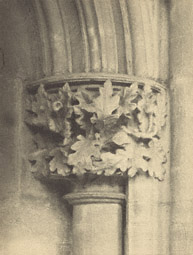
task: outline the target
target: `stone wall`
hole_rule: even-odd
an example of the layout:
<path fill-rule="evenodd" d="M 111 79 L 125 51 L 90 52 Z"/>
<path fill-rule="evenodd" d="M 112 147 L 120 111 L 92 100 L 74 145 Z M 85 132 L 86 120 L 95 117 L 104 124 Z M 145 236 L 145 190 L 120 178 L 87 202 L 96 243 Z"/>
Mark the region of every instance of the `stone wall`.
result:
<path fill-rule="evenodd" d="M 134 70 L 130 71 L 130 49 L 124 49 L 127 54 L 127 59 L 123 61 L 124 51 L 117 48 L 120 67 L 118 71 L 153 79 L 166 82 L 170 86 L 171 118 L 171 168 L 167 173 L 165 182 L 160 183 L 144 176 L 135 179 L 129 182 L 128 207 L 128 225 L 126 230 L 129 236 L 126 240 L 128 255 L 156 254 L 163 255 L 193 255 L 193 202 L 192 198 L 193 188 L 193 159 L 192 155 L 193 147 L 193 139 L 191 133 L 193 118 L 192 102 L 193 94 L 192 84 L 193 80 L 192 56 L 193 46 L 192 24 L 193 20 L 193 5 L 191 0 L 153 1 L 159 3 L 162 21 L 158 20 L 153 8 L 150 7 L 153 23 L 147 22 L 148 6 L 141 0 L 141 7 L 132 0 L 128 0 L 131 35 L 135 42 L 133 56 Z M 68 187 L 64 188 L 60 180 L 53 183 L 40 182 L 34 179 L 30 171 L 30 166 L 27 157 L 32 145 L 32 136 L 24 121 L 24 109 L 26 93 L 26 83 L 43 77 L 51 69 L 49 62 L 47 67 L 42 60 L 42 55 L 39 28 L 32 4 L 35 0 L 31 1 L 23 0 L 0 1 L 0 82 L 1 86 L 0 99 L 0 228 L 0 254 L 5 255 L 36 255 L 52 255 L 71 254 L 71 208 L 61 198 L 66 192 Z M 75 44 L 81 33 L 73 0 L 66 5 L 76 19 L 71 23 L 71 16 L 68 12 L 67 19 L 70 24 L 69 33 L 72 43 L 73 54 L 72 59 L 73 68 L 77 72 L 83 72 L 82 58 L 82 48 Z M 58 42 L 53 40 L 53 65 L 57 69 L 57 57 L 61 55 L 54 46 Z M 115 29 L 120 37 L 124 38 L 124 33 L 121 29 L 121 25 L 115 22 Z M 117 5 L 117 1 L 112 1 L 113 5 L 112 10 L 118 21 L 121 14 L 115 12 Z M 167 51 L 167 23 L 169 19 L 169 51 Z M 131 43 L 127 34 L 127 42 L 119 41 L 119 48 Z M 151 29 L 161 32 L 151 40 Z M 111 55 L 111 49 L 103 40 L 107 53 Z M 50 25 L 56 25 L 54 16 Z M 140 14 L 140 8 L 145 11 L 144 16 Z M 91 49 L 96 45 L 91 43 L 90 52 L 94 54 Z M 168 52 L 170 67 L 167 68 L 168 58 Z M 120 0 L 123 9 L 125 2 Z M 129 31 L 127 22 L 125 31 Z M 146 22 L 145 31 L 142 23 Z M 128 70 L 123 65 L 127 62 Z M 146 41 L 146 50 L 144 44 L 144 37 Z M 45 16 L 49 18 L 49 11 Z M 155 54 L 151 50 L 153 46 Z M 51 33 L 51 38 L 55 34 Z"/>
<path fill-rule="evenodd" d="M 69 227 L 71 219 L 71 214 L 64 202 L 60 200 L 60 193 L 64 194 L 65 190 L 58 189 L 59 183 L 53 184 L 50 188 L 45 184 L 41 184 L 35 180 L 30 172 L 27 157 L 31 144 L 30 136 L 27 128 L 23 121 L 23 105 L 25 102 L 25 93 L 24 85 L 27 80 L 39 78 L 41 61 L 38 53 L 39 43 L 37 35 L 37 27 L 32 14 L 33 13 L 31 1 L 19 0 L 21 1 L 0 1 L 0 14 L 1 18 L 0 25 L 0 82 L 1 86 L 0 99 L 0 161 L 0 254 L 5 255 L 20 255 L 25 254 L 29 255 L 42 254 L 70 254 L 70 231 Z"/>
<path fill-rule="evenodd" d="M 172 0 L 170 6 L 170 88 L 171 110 L 171 193 L 172 198 L 171 211 L 171 219 L 170 224 L 171 230 L 170 239 L 171 255 L 180 255 L 184 254 L 189 255 L 193 253 L 193 233 L 192 229 L 193 221 L 193 202 L 192 198 L 193 190 L 193 159 L 192 155 L 193 149 L 193 138 L 192 134 L 193 116 L 192 102 L 193 94 L 193 89 L 192 85 L 193 81 L 193 60 L 192 56 L 193 50 L 193 34 L 192 30 L 193 14 L 193 4 L 191 0 L 181 0 L 183 1 Z"/>

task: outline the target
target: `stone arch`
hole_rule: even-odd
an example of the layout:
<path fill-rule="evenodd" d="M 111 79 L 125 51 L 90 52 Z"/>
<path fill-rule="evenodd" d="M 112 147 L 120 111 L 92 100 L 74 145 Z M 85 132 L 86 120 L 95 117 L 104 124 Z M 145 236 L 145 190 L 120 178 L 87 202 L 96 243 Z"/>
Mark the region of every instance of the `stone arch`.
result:
<path fill-rule="evenodd" d="M 5 49 L 2 72 L 6 77 L 5 81 L 8 98 L 17 104 L 15 112 L 18 120 L 15 124 L 12 136 L 19 150 L 24 144 L 24 151 L 29 145 L 31 136 L 24 126 L 18 123 L 23 120 L 22 103 L 26 93 L 26 87 L 39 86 L 40 82 L 46 84 L 50 83 L 54 84 L 74 79 L 95 80 L 99 77 L 104 81 L 108 78 L 120 83 L 124 80 L 141 79 L 148 79 L 152 82 L 157 81 L 161 82 L 164 87 L 168 77 L 168 61 L 167 6 L 165 1 L 154 1 L 148 2 L 144 1 L 122 0 L 118 1 L 114 0 L 108 1 L 92 0 L 52 1 L 54 0 L 10 1 L 1 2 L 4 11 L 3 18 L 2 38 L 4 38 L 3 48 Z M 148 253 L 153 255 L 155 250 L 168 251 L 168 243 L 162 248 L 158 237 L 164 239 L 168 233 L 167 225 L 163 225 L 164 231 L 160 231 L 157 213 L 160 209 L 159 215 L 167 215 L 167 208 L 161 209 L 159 203 L 167 203 L 168 197 L 162 196 L 163 185 L 157 184 L 143 176 L 133 180 L 129 183 L 127 197 L 130 203 L 127 208 L 129 236 L 125 243 L 130 245 L 126 250 L 130 254 L 141 253 L 145 246 L 149 249 Z M 17 152 L 13 149 L 12 154 L 15 161 L 11 163 L 16 172 L 10 194 L 17 193 L 19 186 L 20 192 L 18 205 L 21 205 L 20 197 L 31 197 L 37 202 L 28 204 L 29 206 L 36 205 L 39 198 L 46 208 L 46 198 L 51 202 L 51 215 L 55 208 L 57 213 L 49 218 L 58 225 L 63 221 L 66 231 L 53 241 L 58 254 L 69 251 L 69 247 L 66 248 L 61 239 L 69 246 L 70 239 L 67 235 L 68 224 L 65 219 L 69 217 L 65 206 L 65 216 L 61 216 L 61 206 L 53 202 L 57 196 L 53 196 L 33 180 L 30 174 L 26 172 L 25 160 L 21 160 L 23 152 Z M 45 246 L 51 241 L 50 236 L 44 232 Z M 12 95 L 7 91 L 7 85 L 11 89 L 14 83 L 15 89 Z M 164 185 L 164 189 L 168 192 L 168 179 Z M 11 179 L 13 173 L 11 169 L 7 179 Z M 19 210 L 20 218 L 27 216 Z M 23 135 L 24 129 L 27 139 L 20 139 Z M 154 227 L 149 228 L 149 219 Z M 39 213 L 32 220 L 38 220 Z M 31 222 L 25 222 L 29 228 Z M 148 190 L 148 196 L 143 196 Z M 62 218 L 57 221 L 56 216 Z M 36 226 L 31 229 L 37 230 Z M 137 222 L 138 227 L 134 228 Z M 62 231 L 58 226 L 57 230 Z M 151 193 L 155 193 L 152 198 Z"/>

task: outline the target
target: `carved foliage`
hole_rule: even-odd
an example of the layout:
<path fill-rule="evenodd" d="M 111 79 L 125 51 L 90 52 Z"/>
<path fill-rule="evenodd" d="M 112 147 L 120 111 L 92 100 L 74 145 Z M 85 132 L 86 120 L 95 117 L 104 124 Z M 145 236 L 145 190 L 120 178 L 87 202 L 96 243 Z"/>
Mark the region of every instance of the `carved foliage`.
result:
<path fill-rule="evenodd" d="M 64 176 L 73 175 L 82 175 L 86 173 L 90 173 L 98 175 L 127 175 L 131 177 L 135 176 L 137 172 L 143 171 L 149 173 L 149 175 L 162 180 L 165 172 L 164 165 L 166 162 L 166 157 L 160 142 L 160 131 L 165 124 L 166 112 L 166 103 L 164 94 L 151 88 L 148 84 L 140 85 L 136 82 L 127 87 L 120 87 L 114 90 L 110 81 L 106 81 L 104 85 L 95 91 L 80 87 L 78 90 L 71 90 L 67 84 L 55 93 L 46 92 L 43 85 L 40 86 L 37 94 L 31 97 L 31 105 L 28 111 L 29 115 L 28 124 L 37 128 L 37 132 L 43 137 L 46 133 L 48 137 L 57 136 L 57 139 L 51 139 L 49 143 L 42 147 L 38 146 L 39 151 L 31 154 L 30 162 L 33 162 L 34 171 L 41 171 L 42 175 L 56 174 Z M 41 166 L 45 170 L 40 170 Z"/>

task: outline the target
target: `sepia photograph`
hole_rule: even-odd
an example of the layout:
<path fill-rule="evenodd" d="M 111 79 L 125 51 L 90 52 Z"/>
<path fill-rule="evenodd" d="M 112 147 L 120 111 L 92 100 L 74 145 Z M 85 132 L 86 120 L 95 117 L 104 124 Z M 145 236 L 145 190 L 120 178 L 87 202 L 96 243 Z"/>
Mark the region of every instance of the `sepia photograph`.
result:
<path fill-rule="evenodd" d="M 193 0 L 0 0 L 0 191 L 0 255 L 193 255 L 193 137 L 191 133 L 193 129 Z"/>

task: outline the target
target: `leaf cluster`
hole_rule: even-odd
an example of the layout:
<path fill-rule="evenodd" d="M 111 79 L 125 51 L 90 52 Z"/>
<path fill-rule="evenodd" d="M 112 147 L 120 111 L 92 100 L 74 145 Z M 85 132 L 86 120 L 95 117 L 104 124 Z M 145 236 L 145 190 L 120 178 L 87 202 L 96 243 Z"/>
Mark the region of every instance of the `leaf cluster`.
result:
<path fill-rule="evenodd" d="M 160 142 L 160 132 L 165 123 L 166 114 L 165 111 L 166 105 L 164 96 L 159 92 L 155 92 L 150 86 L 146 85 L 141 86 L 136 82 L 127 87 L 121 88 L 114 90 L 111 82 L 108 80 L 100 87 L 98 91 L 91 91 L 85 88 L 80 88 L 76 91 L 72 91 L 67 83 L 53 95 L 46 91 L 42 84 L 37 93 L 32 99 L 31 108 L 28 112 L 30 116 L 28 124 L 58 135 L 61 137 L 61 141 L 51 149 L 45 148 L 41 153 L 35 152 L 33 162 L 37 162 L 32 166 L 36 166 L 38 171 L 42 168 L 48 167 L 50 170 L 45 172 L 64 176 L 73 175 L 82 175 L 86 173 L 110 175 L 125 175 L 133 177 L 140 171 L 148 172 L 149 175 L 162 180 L 165 172 L 164 165 L 167 161 Z"/>

